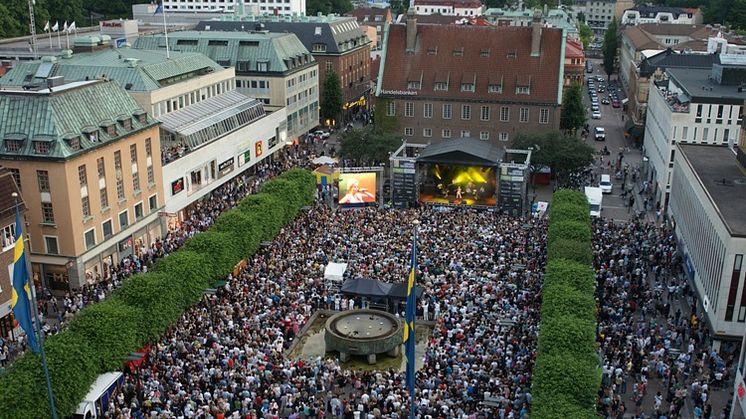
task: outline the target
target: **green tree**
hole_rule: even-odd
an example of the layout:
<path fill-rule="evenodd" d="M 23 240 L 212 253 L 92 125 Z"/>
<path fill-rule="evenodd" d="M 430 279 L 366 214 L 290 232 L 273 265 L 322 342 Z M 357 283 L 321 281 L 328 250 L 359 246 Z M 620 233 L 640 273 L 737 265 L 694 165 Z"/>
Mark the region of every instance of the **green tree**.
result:
<path fill-rule="evenodd" d="M 584 126 L 586 122 L 586 111 L 582 101 L 582 89 L 579 83 L 574 83 L 565 93 L 561 113 L 560 128 L 566 132 L 573 133 Z"/>
<path fill-rule="evenodd" d="M 391 99 L 385 98 L 378 98 L 376 101 L 376 110 L 373 114 L 374 123 L 375 127 L 383 132 L 394 133 L 399 132 L 399 126 L 397 117 L 388 115 L 387 110 Z"/>
<path fill-rule="evenodd" d="M 613 75 L 618 46 L 618 24 L 615 18 L 609 25 L 605 33 L 602 47 L 603 57 L 603 67 L 609 79 L 612 73 Z"/>
<path fill-rule="evenodd" d="M 324 82 L 324 91 L 321 108 L 321 114 L 324 119 L 336 119 L 342 110 L 343 101 L 341 83 L 339 76 L 333 71 L 329 71 Z"/>
<path fill-rule="evenodd" d="M 515 139 L 513 144 L 515 148 L 523 149 L 534 148 L 531 159 L 531 171 L 534 172 L 544 166 L 551 168 L 554 176 L 562 179 L 572 172 L 583 168 L 590 164 L 593 160 L 594 149 L 576 136 L 563 136 L 559 131 L 541 134 L 519 134 Z"/>
<path fill-rule="evenodd" d="M 585 23 L 586 21 L 586 17 L 584 13 L 584 12 L 581 11 L 577 13 L 576 17 L 579 22 Z M 581 31 L 581 35 L 582 37 L 582 33 Z"/>
<path fill-rule="evenodd" d="M 742 29 L 746 29 L 746 0 L 733 0 L 730 6 L 728 14 L 725 20 L 728 24 L 732 25 L 734 28 L 744 30 Z"/>
<path fill-rule="evenodd" d="M 340 145 L 340 154 L 343 158 L 352 160 L 357 163 L 365 165 L 371 165 L 388 161 L 389 154 L 397 149 L 402 143 L 401 139 L 393 133 L 386 132 L 375 126 L 368 126 L 361 129 L 354 129 L 342 134 Z"/>
<path fill-rule="evenodd" d="M 350 12 L 353 8 L 352 3 L 348 0 L 309 0 L 306 7 L 308 16 L 313 16 L 320 12 L 324 15 L 335 13 L 341 15 Z"/>
<path fill-rule="evenodd" d="M 594 33 L 590 27 L 578 18 L 578 22 L 580 38 L 583 45 L 586 50 L 594 38 Z"/>

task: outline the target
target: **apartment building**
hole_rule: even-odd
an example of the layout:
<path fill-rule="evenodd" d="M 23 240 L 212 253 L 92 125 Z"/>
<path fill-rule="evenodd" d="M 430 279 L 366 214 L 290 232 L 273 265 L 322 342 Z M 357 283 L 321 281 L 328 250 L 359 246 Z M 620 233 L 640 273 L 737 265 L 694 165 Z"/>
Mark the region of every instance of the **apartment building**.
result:
<path fill-rule="evenodd" d="M 290 33 L 295 35 L 303 45 L 312 55 L 318 65 L 318 95 L 321 99 L 324 94 L 324 85 L 328 74 L 333 71 L 340 77 L 343 99 L 343 108 L 348 114 L 367 107 L 371 86 L 370 78 L 371 42 L 354 17 L 330 15 L 322 16 L 271 17 L 253 16 L 240 19 L 226 19 L 219 21 L 205 21 L 196 26 L 197 31 L 226 31 L 231 32 L 244 31 L 246 27 L 269 31 L 271 33 Z"/>
<path fill-rule="evenodd" d="M 647 23 L 678 24 L 691 25 L 703 23 L 703 18 L 701 10 L 696 8 L 681 8 L 665 6 L 651 5 L 639 5 L 624 11 L 621 20 L 621 24 L 634 26 Z"/>
<path fill-rule="evenodd" d="M 273 112 L 285 108 L 286 120 L 287 141 L 295 141 L 318 125 L 319 99 L 319 82 L 318 65 L 310 53 L 293 33 L 271 33 L 265 30 L 239 31 L 231 32 L 206 30 L 204 31 L 180 31 L 167 34 L 170 51 L 183 52 L 197 52 L 207 56 L 223 67 L 235 69 L 235 87 L 238 92 L 246 96 L 257 99 L 264 104 L 264 110 Z M 165 50 L 166 38 L 163 34 L 140 37 L 135 44 L 135 49 Z"/>
<path fill-rule="evenodd" d="M 675 222 L 676 235 L 679 240 L 679 247 L 684 259 L 685 272 L 690 277 L 699 300 L 697 313 L 709 328 L 716 351 L 724 341 L 739 340 L 743 337 L 746 326 L 746 283 L 744 259 L 746 252 L 746 226 L 743 215 L 743 209 L 746 204 L 746 179 L 743 166 L 737 161 L 734 151 L 729 146 L 678 144 L 673 171 L 673 184 L 670 199 L 670 216 Z"/>
<path fill-rule="evenodd" d="M 22 220 L 26 219 L 27 212 L 24 201 L 15 184 L 12 174 L 8 170 L 0 169 L 0 226 L 1 230 L 0 235 L 0 265 L 9 267 L 0 271 L 0 338 L 7 340 L 15 340 L 19 327 L 16 327 L 11 306 L 12 272 L 12 266 L 14 262 L 15 226 L 15 209 L 17 204 Z M 19 194 L 17 199 L 12 196 L 14 192 Z M 28 258 L 28 248 L 24 248 L 26 252 Z M 38 278 L 34 278 L 37 283 Z"/>
<path fill-rule="evenodd" d="M 625 11 L 635 5 L 633 0 L 576 0 L 572 6 L 574 13 L 583 13 L 585 17 L 585 22 L 598 36 L 602 36 L 605 32 L 608 26 L 615 18 L 619 22 Z"/>
<path fill-rule="evenodd" d="M 455 16 L 481 16 L 483 8 L 481 1 L 477 0 L 414 0 L 414 13 L 420 15 L 432 15 Z"/>
<path fill-rule="evenodd" d="M 232 14 L 237 13 L 241 14 L 246 13 L 282 15 L 304 15 L 306 12 L 306 0 L 163 0 L 163 6 L 166 13 L 178 16 L 182 14 Z M 151 5 L 153 10 L 151 14 L 155 13 L 155 5 Z M 139 12 L 144 9 L 138 9 Z"/>
<path fill-rule="evenodd" d="M 565 45 L 565 38 L 561 30 L 543 27 L 539 20 L 530 27 L 481 27 L 454 25 L 419 25 L 414 15 L 409 15 L 405 24 L 393 24 L 388 26 L 377 87 L 377 111 L 396 118 L 403 137 L 409 142 L 424 143 L 446 141 L 452 138 L 469 137 L 507 144 L 520 132 L 545 132 L 559 129 L 560 107 L 562 100 Z"/>
<path fill-rule="evenodd" d="M 354 16 L 361 27 L 371 27 L 375 29 L 376 37 L 372 40 L 373 44 L 372 48 L 377 50 L 381 48 L 382 42 L 383 29 L 386 23 L 391 23 L 393 19 L 390 7 L 383 8 L 367 7 L 357 7 L 347 15 Z"/>
<path fill-rule="evenodd" d="M 72 289 L 108 276 L 110 268 L 135 251 L 139 243 L 149 243 L 163 233 L 158 215 L 164 204 L 158 123 L 116 82 L 91 80 L 29 90 L 7 88 L 0 91 L 0 114 L 4 115 L 0 129 L 0 164 L 11 172 L 28 208 L 27 214 L 30 255 L 33 274 L 53 289 L 65 290 Z"/>
<path fill-rule="evenodd" d="M 650 164 L 649 176 L 655 196 L 654 203 L 659 205 L 666 212 L 672 185 L 672 176 L 675 163 L 676 150 L 680 144 L 701 144 L 725 146 L 732 148 L 739 142 L 743 117 L 746 93 L 741 86 L 746 82 L 746 66 L 736 64 L 741 60 L 737 59 L 731 60 L 721 56 L 721 64 L 714 64 L 711 70 L 691 69 L 667 69 L 663 80 L 659 82 L 651 81 L 649 93 L 645 130 L 644 152 Z"/>

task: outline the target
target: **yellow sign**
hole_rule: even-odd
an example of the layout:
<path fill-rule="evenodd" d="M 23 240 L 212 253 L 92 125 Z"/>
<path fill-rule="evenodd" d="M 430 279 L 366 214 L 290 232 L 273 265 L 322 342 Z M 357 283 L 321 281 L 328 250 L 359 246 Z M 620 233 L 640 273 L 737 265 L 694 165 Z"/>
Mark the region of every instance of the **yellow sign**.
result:
<path fill-rule="evenodd" d="M 347 110 L 356 106 L 365 106 L 367 102 L 364 96 L 361 96 L 358 100 L 345 103 L 342 108 L 344 109 L 342 110 Z"/>

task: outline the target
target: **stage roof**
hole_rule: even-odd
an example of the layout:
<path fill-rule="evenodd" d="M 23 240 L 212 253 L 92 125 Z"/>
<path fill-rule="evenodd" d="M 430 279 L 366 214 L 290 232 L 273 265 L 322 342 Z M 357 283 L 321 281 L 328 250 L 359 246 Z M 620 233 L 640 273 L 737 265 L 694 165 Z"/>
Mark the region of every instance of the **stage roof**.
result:
<path fill-rule="evenodd" d="M 453 164 L 497 167 L 504 156 L 505 152 L 502 148 L 492 143 L 471 138 L 461 138 L 430 145 L 424 148 L 417 159 L 417 163 L 434 163 Z"/>

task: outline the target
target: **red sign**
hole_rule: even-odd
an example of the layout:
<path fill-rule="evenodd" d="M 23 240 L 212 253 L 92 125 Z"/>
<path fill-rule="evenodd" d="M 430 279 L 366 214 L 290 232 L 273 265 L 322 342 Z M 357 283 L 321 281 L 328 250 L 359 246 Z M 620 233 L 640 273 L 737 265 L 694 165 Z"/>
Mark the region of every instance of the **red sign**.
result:
<path fill-rule="evenodd" d="M 742 382 L 738 384 L 737 392 L 740 401 L 743 401 L 743 399 L 746 394 L 746 389 L 744 386 L 743 382 Z"/>
<path fill-rule="evenodd" d="M 101 27 L 110 27 L 121 28 L 123 25 L 123 23 L 119 21 L 102 21 L 101 23 L 100 21 Z"/>

